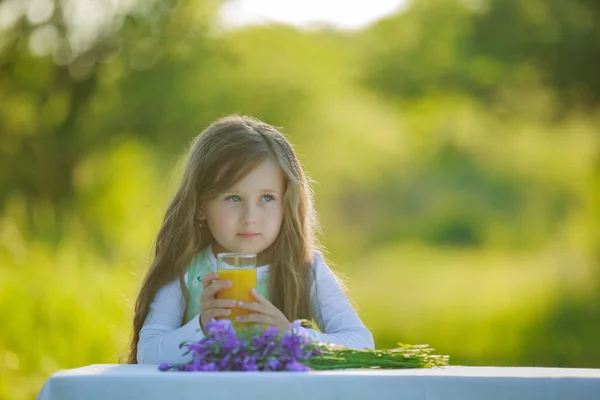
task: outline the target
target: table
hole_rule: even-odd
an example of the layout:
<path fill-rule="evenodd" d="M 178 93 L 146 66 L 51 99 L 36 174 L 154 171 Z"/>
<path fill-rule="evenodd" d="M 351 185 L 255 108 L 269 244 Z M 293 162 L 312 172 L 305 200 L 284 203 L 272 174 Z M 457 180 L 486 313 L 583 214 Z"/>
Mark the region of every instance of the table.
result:
<path fill-rule="evenodd" d="M 465 367 L 455 366 L 433 369 L 316 371 L 310 372 L 159 372 L 156 365 L 99 364 L 56 372 L 46 381 L 37 400 L 106 399 L 258 399 L 263 400 L 271 398 L 289 400 L 347 399 L 376 400 L 383 399 L 424 400 L 448 399 L 455 400 L 486 399 L 534 400 L 538 399 L 565 400 L 600 399 L 600 369 L 581 369 L 502 367 Z"/>

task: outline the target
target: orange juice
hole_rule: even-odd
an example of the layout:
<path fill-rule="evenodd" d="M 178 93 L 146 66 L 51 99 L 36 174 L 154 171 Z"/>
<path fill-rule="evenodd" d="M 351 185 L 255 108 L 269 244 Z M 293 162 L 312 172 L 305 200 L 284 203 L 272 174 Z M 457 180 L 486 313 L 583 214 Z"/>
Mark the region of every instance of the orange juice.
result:
<path fill-rule="evenodd" d="M 219 280 L 228 280 L 232 282 L 231 287 L 219 291 L 217 294 L 217 299 L 233 299 L 246 302 L 253 302 L 255 301 L 250 292 L 250 288 L 256 288 L 256 268 L 250 268 L 246 269 L 218 270 Z M 219 317 L 216 319 L 229 319 L 234 320 L 236 316 L 248 314 L 252 312 L 238 307 L 231 308 L 232 313 L 226 317 Z"/>

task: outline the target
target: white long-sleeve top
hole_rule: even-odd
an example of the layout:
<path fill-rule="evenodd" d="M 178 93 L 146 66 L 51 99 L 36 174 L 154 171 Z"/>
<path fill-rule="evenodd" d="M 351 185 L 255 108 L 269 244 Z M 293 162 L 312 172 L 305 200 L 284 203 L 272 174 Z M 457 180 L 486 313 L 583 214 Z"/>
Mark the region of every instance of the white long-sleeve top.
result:
<path fill-rule="evenodd" d="M 204 336 L 200 327 L 198 315 L 181 327 L 185 306 L 185 301 L 178 278 L 159 289 L 151 303 L 149 312 L 141 329 L 137 346 L 137 359 L 139 364 L 182 363 L 191 360 L 191 355 L 182 356 L 184 350 L 179 347 L 181 343 L 201 340 Z M 365 326 L 348 300 L 335 276 L 324 261 L 320 253 L 314 251 L 314 278 L 311 283 L 310 302 L 313 318 L 322 332 L 307 328 L 309 338 L 316 341 L 340 345 L 356 349 L 374 349 L 374 341 L 371 333 Z M 210 262 L 216 272 L 216 261 L 211 249 L 208 251 Z"/>

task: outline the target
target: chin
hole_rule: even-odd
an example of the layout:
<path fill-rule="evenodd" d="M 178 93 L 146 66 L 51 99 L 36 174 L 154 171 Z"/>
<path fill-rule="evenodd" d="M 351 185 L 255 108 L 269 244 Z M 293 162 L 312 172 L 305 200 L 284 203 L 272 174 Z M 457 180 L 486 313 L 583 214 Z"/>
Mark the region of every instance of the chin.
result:
<path fill-rule="evenodd" d="M 261 246 L 246 246 L 244 252 L 259 254 L 266 250 L 267 247 Z"/>
<path fill-rule="evenodd" d="M 261 247 L 260 248 L 254 247 L 249 247 L 242 250 L 242 252 L 259 254 L 263 251 L 265 250 Z"/>
<path fill-rule="evenodd" d="M 227 252 L 251 253 L 259 254 L 262 250 L 263 251 L 261 246 L 241 245 L 237 245 L 239 246 L 232 246 L 228 247 L 229 251 Z"/>

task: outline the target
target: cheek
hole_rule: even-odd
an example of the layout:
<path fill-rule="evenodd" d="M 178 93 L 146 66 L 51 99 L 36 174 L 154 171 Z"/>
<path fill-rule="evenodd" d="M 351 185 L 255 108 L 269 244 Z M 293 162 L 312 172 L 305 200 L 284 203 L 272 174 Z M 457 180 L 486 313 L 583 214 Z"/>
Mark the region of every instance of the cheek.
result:
<path fill-rule="evenodd" d="M 231 210 L 225 205 L 223 205 L 221 206 L 215 207 L 213 214 L 213 217 L 216 218 L 221 218 L 231 214 Z"/>
<path fill-rule="evenodd" d="M 227 222 L 235 217 L 235 213 L 233 207 L 229 207 L 226 203 L 225 205 L 216 205 L 207 210 L 207 219 L 209 223 L 221 225 L 227 224 Z"/>
<path fill-rule="evenodd" d="M 277 229 L 280 229 L 281 224 L 283 217 L 283 207 L 280 205 L 276 205 L 278 206 L 274 207 L 268 211 L 269 219 L 269 220 L 273 222 L 273 227 Z"/>

